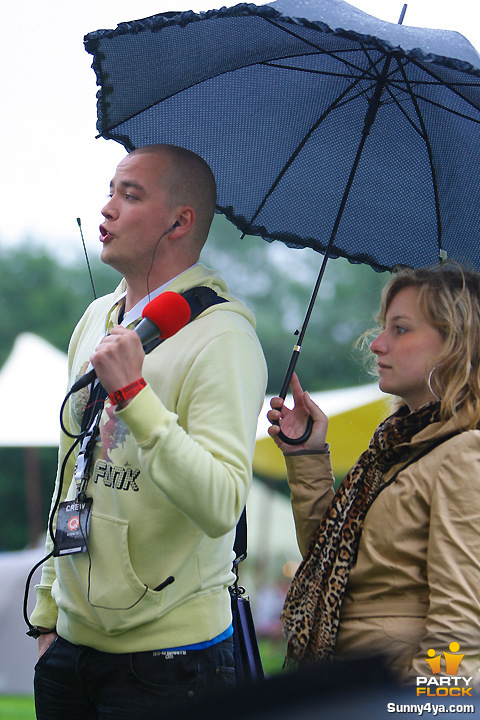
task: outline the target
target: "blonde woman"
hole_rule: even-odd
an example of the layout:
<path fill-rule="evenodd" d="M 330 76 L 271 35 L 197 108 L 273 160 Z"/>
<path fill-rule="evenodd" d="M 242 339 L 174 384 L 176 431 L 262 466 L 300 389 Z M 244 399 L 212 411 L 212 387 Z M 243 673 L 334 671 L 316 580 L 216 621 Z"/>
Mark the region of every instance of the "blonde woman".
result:
<path fill-rule="evenodd" d="M 428 660 L 458 646 L 462 676 L 475 679 L 480 671 L 480 423 L 480 276 L 456 269 L 405 271 L 391 278 L 383 292 L 379 318 L 381 329 L 369 347 L 376 358 L 380 390 L 399 398 L 399 409 L 377 428 L 368 447 L 335 493 L 326 434 L 329 420 L 302 389 L 296 375 L 291 382 L 295 408 L 287 409 L 280 398 L 274 398 L 267 418 L 278 422 L 286 436 L 295 437 L 302 433 L 309 413 L 314 421 L 312 436 L 303 445 L 293 448 L 280 442 L 276 424 L 268 430 L 285 455 L 299 546 L 304 558 L 288 592 L 282 617 L 288 642 L 287 666 L 337 657 L 365 657 L 382 654 L 402 682 L 414 683 L 416 677 L 433 674 Z"/>

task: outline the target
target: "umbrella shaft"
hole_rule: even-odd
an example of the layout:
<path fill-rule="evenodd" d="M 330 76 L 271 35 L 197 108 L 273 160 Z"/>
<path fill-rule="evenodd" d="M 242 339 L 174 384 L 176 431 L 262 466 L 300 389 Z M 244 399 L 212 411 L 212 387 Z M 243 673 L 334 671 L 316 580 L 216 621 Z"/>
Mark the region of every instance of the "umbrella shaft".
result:
<path fill-rule="evenodd" d="M 285 399 L 295 367 L 299 357 L 303 340 L 325 270 L 335 239 L 338 229 L 361 157 L 365 143 L 380 106 L 380 102 L 392 57 L 387 57 L 380 75 L 372 97 L 369 102 L 364 121 L 362 135 L 343 195 L 327 247 L 325 251 L 323 260 L 299 336 L 298 341 L 294 348 L 279 396 Z"/>
<path fill-rule="evenodd" d="M 289 387 L 292 376 L 298 359 L 301 351 L 301 345 L 296 345 L 293 350 L 292 356 L 280 391 L 279 396 L 283 399 L 285 399 L 288 392 Z"/>

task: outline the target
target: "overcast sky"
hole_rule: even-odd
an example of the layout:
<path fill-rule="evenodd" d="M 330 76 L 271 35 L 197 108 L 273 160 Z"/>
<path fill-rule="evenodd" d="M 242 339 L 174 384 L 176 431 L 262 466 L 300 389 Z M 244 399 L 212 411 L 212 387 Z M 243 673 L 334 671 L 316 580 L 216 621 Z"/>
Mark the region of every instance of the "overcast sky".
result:
<path fill-rule="evenodd" d="M 76 219 L 80 215 L 88 249 L 94 252 L 98 251 L 98 226 L 101 220 L 100 210 L 107 196 L 109 183 L 116 165 L 125 154 L 124 148 L 111 140 L 96 139 L 96 95 L 95 75 L 91 67 L 92 56 L 85 53 L 82 36 L 94 30 L 115 27 L 118 23 L 172 10 L 187 9 L 202 10 L 223 5 L 235 5 L 237 0 L 212 4 L 207 0 L 83 0 L 73 3 L 62 0 L 0 0 L 2 35 L 0 47 L 2 169 L 0 176 L 0 245 L 19 243 L 28 236 L 66 253 L 81 246 Z M 461 31 L 480 52 L 480 5 L 469 0 L 410 0 L 404 24 Z M 391 22 L 397 23 L 403 4 L 401 0 L 355 0 L 352 4 L 366 12 Z"/>

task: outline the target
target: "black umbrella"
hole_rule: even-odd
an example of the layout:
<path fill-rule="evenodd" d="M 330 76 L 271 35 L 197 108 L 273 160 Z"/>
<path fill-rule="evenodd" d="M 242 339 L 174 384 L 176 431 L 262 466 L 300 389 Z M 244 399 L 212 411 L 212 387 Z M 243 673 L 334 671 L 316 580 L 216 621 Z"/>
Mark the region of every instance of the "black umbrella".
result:
<path fill-rule="evenodd" d="M 84 46 L 93 56 L 98 85 L 98 130 L 101 136 L 119 141 L 128 149 L 159 142 L 184 146 L 204 157 L 214 171 L 218 185 L 218 207 L 241 231 L 296 247 L 310 247 L 326 255 L 280 396 L 285 397 L 328 256 L 341 256 L 383 271 L 399 264 L 416 267 L 430 265 L 447 256 L 480 271 L 480 57 L 464 37 L 454 32 L 414 28 L 380 21 L 339 0 L 279 0 L 267 6 L 243 5 L 200 13 L 166 13 L 88 34 Z"/>

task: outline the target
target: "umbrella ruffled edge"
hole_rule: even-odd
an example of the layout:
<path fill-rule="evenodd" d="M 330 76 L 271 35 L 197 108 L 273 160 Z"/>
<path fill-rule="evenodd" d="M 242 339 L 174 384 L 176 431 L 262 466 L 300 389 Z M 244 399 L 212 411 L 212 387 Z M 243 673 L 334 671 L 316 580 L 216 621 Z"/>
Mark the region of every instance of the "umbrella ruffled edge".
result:
<path fill-rule="evenodd" d="M 279 233 L 274 236 L 262 225 L 252 224 L 243 216 L 236 214 L 231 206 L 222 206 L 217 204 L 216 212 L 223 215 L 243 234 L 259 237 L 270 243 L 277 241 L 284 243 L 287 247 L 300 250 L 309 248 L 319 253 L 324 255 L 327 249 L 327 245 L 319 242 L 316 238 L 306 238 L 290 233 Z M 329 258 L 335 259 L 340 257 L 346 259 L 350 263 L 355 265 L 360 264 L 367 264 L 376 272 L 382 272 L 391 271 L 392 267 L 378 263 L 372 256 L 367 253 L 360 253 L 354 257 L 350 256 L 334 245 L 329 252 Z"/>
<path fill-rule="evenodd" d="M 480 77 L 480 69 L 469 62 L 448 56 L 425 52 L 420 48 L 403 49 L 400 45 L 394 46 L 389 42 L 371 34 L 363 34 L 341 28 L 332 28 L 320 20 L 314 21 L 303 18 L 291 17 L 280 12 L 270 5 L 256 5 L 249 3 L 241 3 L 234 6 L 196 13 L 192 11 L 162 13 L 141 19 L 121 23 L 114 29 L 102 29 L 88 33 L 84 38 L 84 45 L 87 52 L 95 56 L 98 54 L 100 41 L 128 34 L 136 34 L 146 31 L 156 33 L 169 26 L 176 25 L 181 27 L 194 22 L 225 17 L 233 17 L 253 15 L 263 17 L 267 19 L 275 19 L 327 33 L 331 33 L 361 43 L 369 44 L 377 47 L 380 51 L 389 53 L 400 52 L 406 57 L 414 59 L 418 62 L 433 63 Z M 476 52 L 475 48 L 471 44 L 463 35 L 454 31 L 428 30 L 432 32 L 449 32 L 461 38 Z M 373 16 L 368 16 L 383 24 L 392 24 L 378 19 Z M 410 26 L 398 26 L 408 29 Z M 420 31 L 424 28 L 414 28 Z"/>

